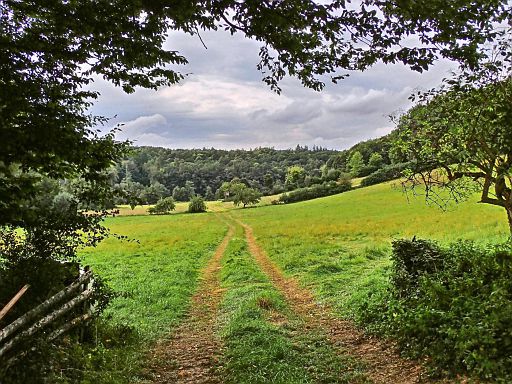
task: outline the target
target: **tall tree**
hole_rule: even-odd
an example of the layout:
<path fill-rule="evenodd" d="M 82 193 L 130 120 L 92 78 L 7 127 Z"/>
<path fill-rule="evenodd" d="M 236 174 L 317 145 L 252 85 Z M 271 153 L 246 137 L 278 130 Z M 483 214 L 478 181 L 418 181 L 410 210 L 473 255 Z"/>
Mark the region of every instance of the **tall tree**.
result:
<path fill-rule="evenodd" d="M 347 165 L 351 175 L 355 177 L 358 176 L 361 171 L 365 165 L 364 160 L 362 155 L 359 151 L 355 151 L 350 158 Z"/>
<path fill-rule="evenodd" d="M 413 161 L 417 166 L 409 171 L 404 186 L 409 189 L 415 189 L 419 186 L 425 186 L 427 200 L 443 206 L 452 201 L 460 201 L 476 190 L 480 191 L 480 202 L 503 207 L 507 214 L 511 235 L 512 231 L 512 46 L 510 35 L 493 46 L 488 55 L 489 60 L 477 70 L 466 69 L 455 77 L 447 80 L 443 86 L 421 95 L 420 103 L 398 120 L 398 135 L 394 145 L 395 152 Z"/>

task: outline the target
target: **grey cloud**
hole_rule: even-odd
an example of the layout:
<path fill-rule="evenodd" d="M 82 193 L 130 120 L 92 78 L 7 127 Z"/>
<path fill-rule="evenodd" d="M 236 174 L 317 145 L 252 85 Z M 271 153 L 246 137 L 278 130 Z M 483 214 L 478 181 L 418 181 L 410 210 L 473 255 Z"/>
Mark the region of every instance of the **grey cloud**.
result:
<path fill-rule="evenodd" d="M 277 123 L 288 125 L 304 124 L 309 122 L 322 115 L 322 105 L 319 101 L 310 102 L 300 99 L 302 100 L 296 100 L 285 107 L 269 115 L 268 118 Z"/>
<path fill-rule="evenodd" d="M 94 86 L 102 95 L 92 110 L 93 113 L 111 117 L 117 115 L 110 123 L 110 127 L 124 121 L 123 133 L 118 137 L 134 139 L 137 145 L 152 145 L 188 148 L 192 147 L 247 148 L 262 146 L 273 146 L 277 148 L 289 148 L 297 145 L 320 145 L 330 148 L 346 148 L 359 141 L 387 133 L 393 128 L 387 116 L 399 109 L 406 109 L 409 105 L 408 96 L 415 87 L 429 88 L 437 84 L 453 64 L 442 62 L 426 74 L 418 74 L 398 65 L 385 66 L 380 64 L 363 73 L 355 73 L 337 86 L 328 84 L 322 93 L 303 88 L 296 79 L 286 78 L 282 84 L 283 92 L 279 97 L 261 82 L 261 75 L 255 68 L 258 58 L 258 43 L 224 33 L 209 32 L 201 35 L 209 49 L 204 48 L 198 38 L 176 33 L 171 34 L 167 43 L 170 48 L 178 50 L 190 59 L 190 64 L 182 70 L 193 73 L 179 85 L 154 91 L 141 89 L 129 95 L 98 78 Z"/>

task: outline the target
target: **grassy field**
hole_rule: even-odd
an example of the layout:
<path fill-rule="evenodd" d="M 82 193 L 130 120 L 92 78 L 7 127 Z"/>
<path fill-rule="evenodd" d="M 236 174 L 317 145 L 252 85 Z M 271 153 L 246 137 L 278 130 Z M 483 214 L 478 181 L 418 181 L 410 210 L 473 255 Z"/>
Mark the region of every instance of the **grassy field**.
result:
<path fill-rule="evenodd" d="M 107 220 L 113 232 L 139 240 L 129 242 L 110 239 L 94 250 L 85 250 L 82 257 L 120 294 L 105 313 L 104 320 L 109 326 L 126 325 L 137 334 L 136 348 L 106 350 L 102 361 L 118 360 L 109 372 L 90 377 L 98 383 L 121 383 L 129 377 L 137 376 L 144 351 L 156 338 L 166 334 L 181 321 L 197 284 L 198 272 L 215 250 L 227 230 L 226 223 L 218 219 L 219 212 L 229 211 L 229 215 L 252 226 L 258 242 L 286 275 L 295 277 L 304 285 L 312 288 L 319 301 L 329 302 L 340 317 L 350 317 L 359 298 L 386 282 L 391 240 L 395 238 L 418 236 L 449 242 L 460 238 L 484 241 L 501 241 L 509 235 L 505 215 L 500 209 L 476 203 L 476 198 L 443 213 L 437 207 L 427 207 L 421 198 L 408 202 L 400 190 L 387 183 L 333 196 L 289 205 L 269 205 L 273 197 L 265 198 L 258 208 L 234 208 L 232 203 L 209 202 L 207 214 L 184 214 L 187 203 L 178 204 L 177 213 L 166 216 L 150 216 L 140 207 L 127 215 Z M 343 374 L 348 363 L 333 356 L 322 335 L 304 335 L 299 331 L 301 324 L 290 312 L 283 299 L 249 257 L 239 232 L 229 246 L 224 258 L 221 278 L 225 294 L 219 316 L 219 333 L 226 345 L 223 376 L 231 383 L 296 382 L 350 382 L 350 377 Z M 120 366 L 129 367 L 118 372 Z"/>
<path fill-rule="evenodd" d="M 223 286 L 226 290 L 220 313 L 221 334 L 225 347 L 222 376 L 225 383 L 244 384 L 284 383 L 288 384 L 309 383 L 365 383 L 364 375 L 359 372 L 357 365 L 351 358 L 337 356 L 330 347 L 325 335 L 318 332 L 306 332 L 301 328 L 305 325 L 291 312 L 282 296 L 258 267 L 249 252 L 240 226 L 236 236 L 229 246 L 224 258 L 221 277 Z"/>
<path fill-rule="evenodd" d="M 145 350 L 154 340 L 165 335 L 178 324 L 188 307 L 190 298 L 195 290 L 199 271 L 212 255 L 227 230 L 226 225 L 217 219 L 214 214 L 190 214 L 188 215 L 154 216 L 132 216 L 109 219 L 106 223 L 114 233 L 128 236 L 130 241 L 123 241 L 112 238 L 104 242 L 98 248 L 85 250 L 82 255 L 85 262 L 91 266 L 120 296 L 114 299 L 103 315 L 107 330 L 102 340 L 98 340 L 94 356 L 98 361 L 94 364 L 101 367 L 98 372 L 90 371 L 87 377 L 100 383 L 126 383 L 128 379 L 133 380 L 140 372 Z"/>
<path fill-rule="evenodd" d="M 138 205 L 132 209 L 127 205 L 120 205 L 117 207 L 120 216 L 131 216 L 150 215 L 147 211 L 151 205 Z M 232 202 L 224 202 L 219 200 L 217 201 L 206 201 L 207 211 L 212 212 L 223 212 L 235 209 L 239 209 L 241 207 L 235 207 Z M 188 202 L 177 202 L 176 207 L 174 211 L 172 211 L 171 215 L 179 214 L 187 212 L 188 208 Z M 279 195 L 272 195 L 270 196 L 263 196 L 257 206 L 265 206 L 270 205 L 273 200 L 277 200 L 279 197 Z"/>
<path fill-rule="evenodd" d="M 211 214 L 145 217 L 121 217 L 109 220 L 107 224 L 113 232 L 127 236 L 132 241 L 124 241 L 111 238 L 95 249 L 85 251 L 83 255 L 86 262 L 108 282 L 114 289 L 122 294 L 108 309 L 107 314 L 112 317 L 113 321 L 136 327 L 145 337 L 152 338 L 167 331 L 174 326 L 187 307 L 188 300 L 195 289 L 199 269 L 203 267 L 218 245 L 226 231 L 226 226 Z"/>
<path fill-rule="evenodd" d="M 403 237 L 410 238 L 414 236 L 447 242 L 459 239 L 474 239 L 480 241 L 502 241 L 509 235 L 505 214 L 500 208 L 476 203 L 476 197 L 445 212 L 436 207 L 427 206 L 421 197 L 408 201 L 399 188 L 394 187 L 392 182 L 366 188 L 362 188 L 334 196 L 293 204 L 232 211 L 233 216 L 252 225 L 258 241 L 277 265 L 288 275 L 297 277 L 304 285 L 311 286 L 320 298 L 335 306 L 342 316 L 350 316 L 351 304 L 359 295 L 364 294 L 376 284 L 383 284 L 386 278 L 386 268 L 390 265 L 389 252 L 392 239 Z"/>

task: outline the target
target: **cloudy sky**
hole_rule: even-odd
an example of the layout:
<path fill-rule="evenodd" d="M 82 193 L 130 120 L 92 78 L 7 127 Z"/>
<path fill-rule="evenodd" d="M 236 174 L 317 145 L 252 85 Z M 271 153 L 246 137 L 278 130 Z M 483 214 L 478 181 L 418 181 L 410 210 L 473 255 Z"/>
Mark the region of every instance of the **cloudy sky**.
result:
<path fill-rule="evenodd" d="M 336 85 L 329 84 L 323 92 L 317 92 L 303 88 L 297 80 L 289 78 L 282 82 L 282 95 L 275 94 L 261 80 L 261 74 L 257 70 L 259 43 L 219 31 L 201 33 L 206 49 L 198 38 L 178 33 L 171 34 L 167 42 L 167 47 L 178 51 L 189 59 L 190 64 L 181 70 L 189 76 L 180 84 L 155 91 L 141 89 L 130 95 L 100 80 L 96 81 L 95 86 L 102 94 L 93 109 L 93 113 L 113 118 L 110 125 L 123 124 L 119 139 L 130 139 L 137 145 L 147 145 L 174 148 L 194 148 L 211 147 L 228 149 L 267 146 L 281 149 L 294 147 L 298 144 L 311 146 L 315 145 L 335 149 L 345 149 L 362 140 L 382 136 L 394 128 L 388 117 L 392 113 L 409 108 L 408 96 L 416 89 L 426 89 L 436 85 L 455 66 L 448 62 L 441 62 L 426 73 L 418 74 L 398 65 L 380 65 L 361 73 L 354 73 Z"/>

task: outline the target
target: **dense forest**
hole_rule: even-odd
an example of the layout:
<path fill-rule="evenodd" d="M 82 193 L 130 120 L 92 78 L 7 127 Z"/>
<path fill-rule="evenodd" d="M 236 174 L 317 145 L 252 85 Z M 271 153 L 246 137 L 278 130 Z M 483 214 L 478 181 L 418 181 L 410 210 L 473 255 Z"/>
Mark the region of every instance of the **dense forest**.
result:
<path fill-rule="evenodd" d="M 338 180 L 343 174 L 348 174 L 352 177 L 366 176 L 392 163 L 389 154 L 390 140 L 389 135 L 384 137 L 359 143 L 347 150 L 339 151 L 318 147 L 309 148 L 298 145 L 294 149 L 280 150 L 272 148 L 257 148 L 249 150 L 191 149 L 170 149 L 154 147 L 134 147 L 126 157 L 111 169 L 111 180 L 119 190 L 125 191 L 125 196 L 117 203 L 154 203 L 160 198 L 172 195 L 176 201 L 187 201 L 194 195 L 200 195 L 209 200 L 221 197 L 221 187 L 223 183 L 235 179 L 264 194 L 268 195 Z"/>

